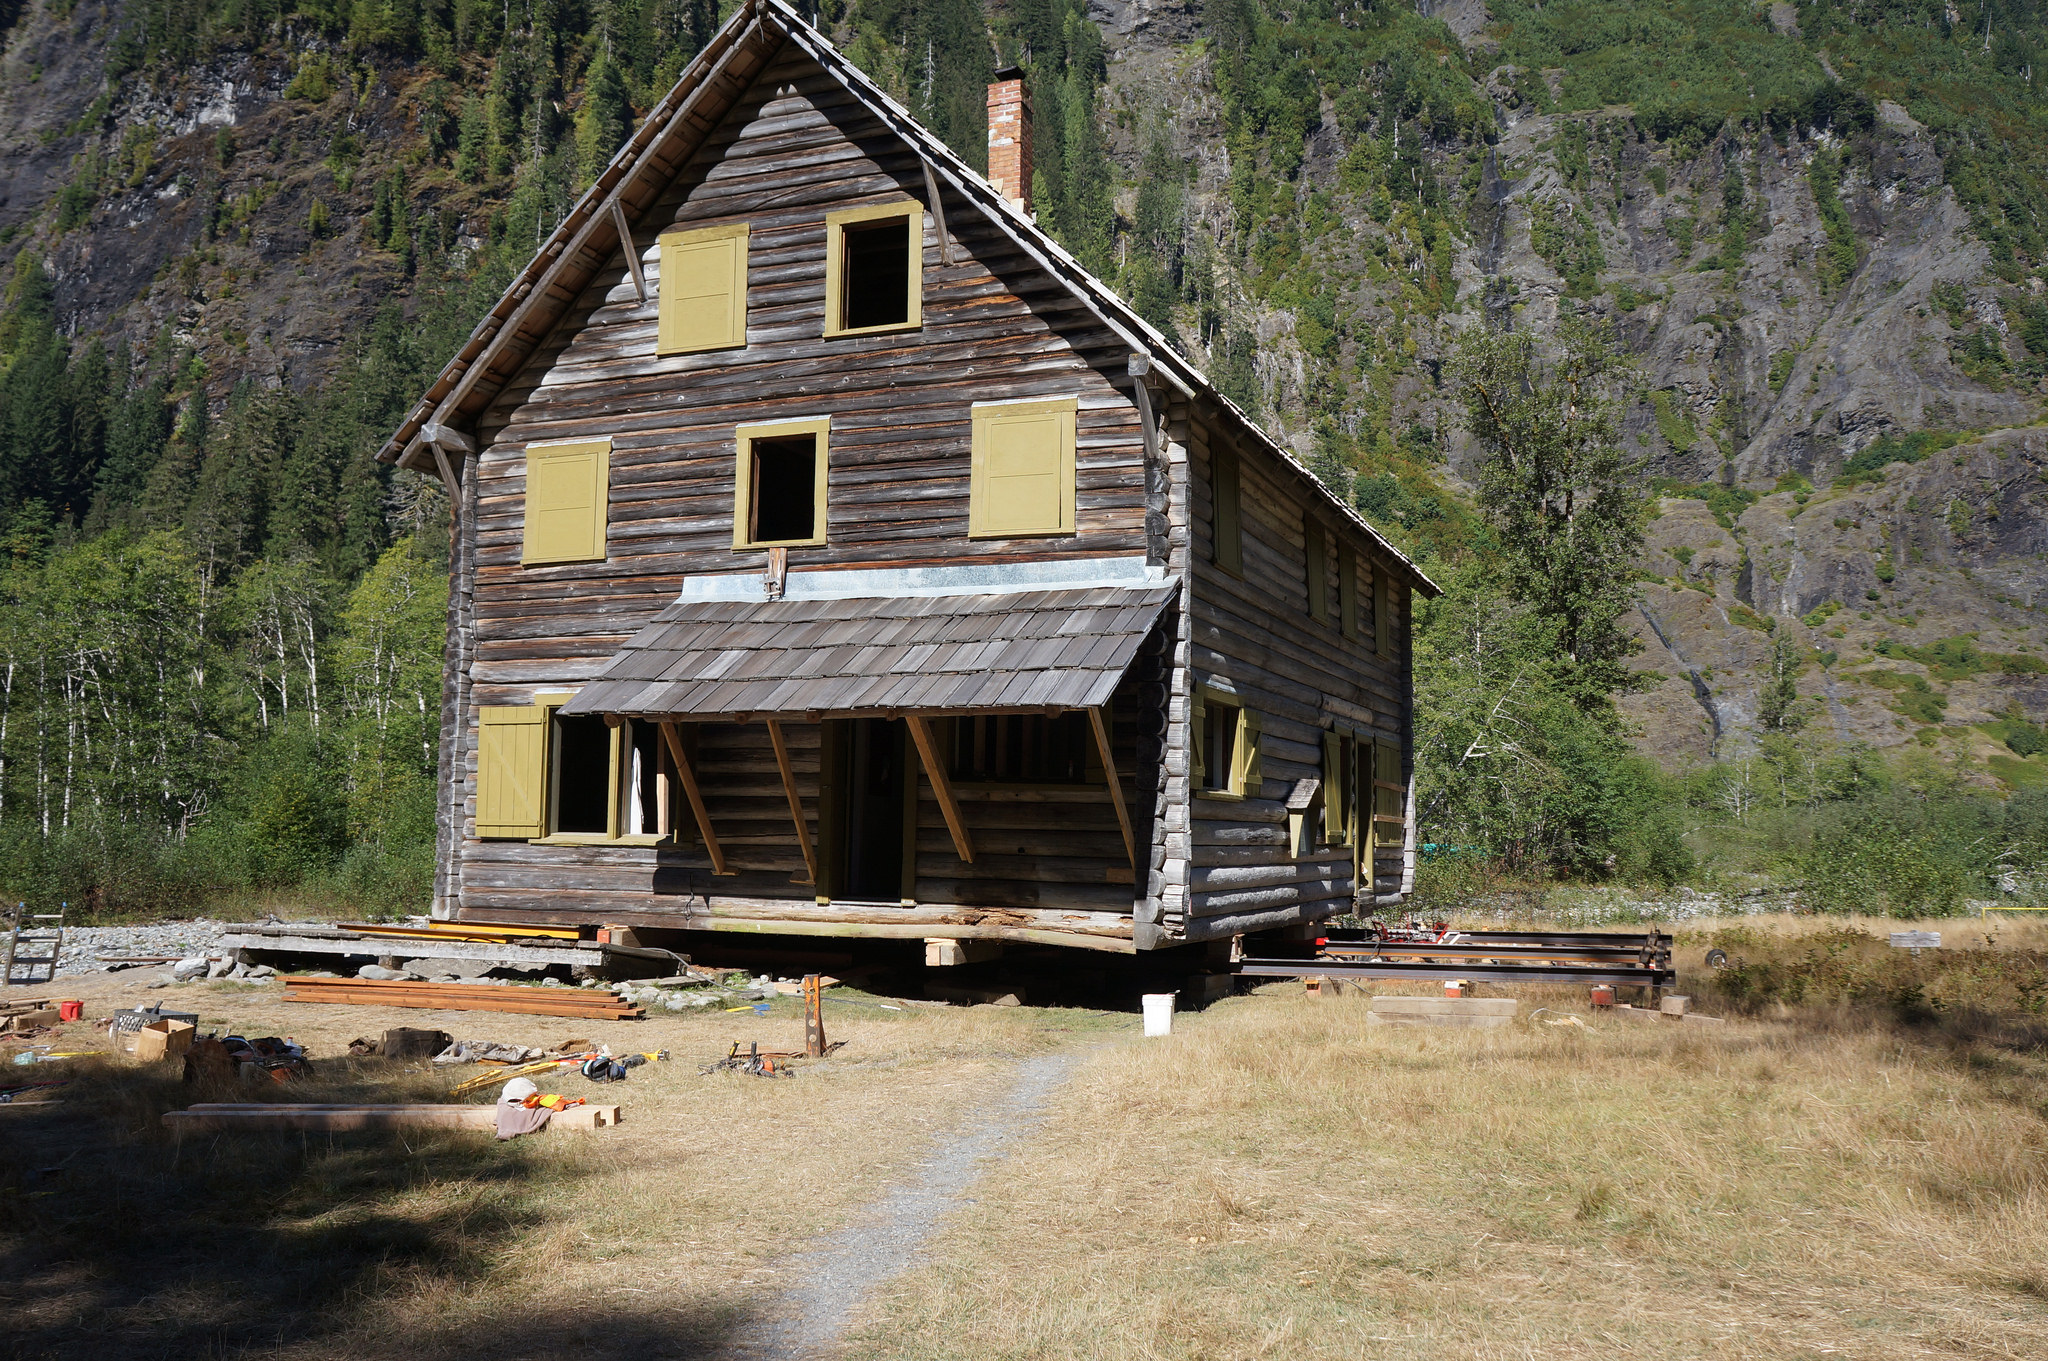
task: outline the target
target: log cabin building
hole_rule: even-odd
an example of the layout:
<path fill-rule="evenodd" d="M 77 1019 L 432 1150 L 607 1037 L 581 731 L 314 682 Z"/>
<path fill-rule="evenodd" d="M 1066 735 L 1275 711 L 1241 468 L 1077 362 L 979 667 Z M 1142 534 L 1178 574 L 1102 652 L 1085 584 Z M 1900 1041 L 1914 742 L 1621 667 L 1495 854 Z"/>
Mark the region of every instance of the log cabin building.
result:
<path fill-rule="evenodd" d="M 1217 941 L 1401 900 L 1412 884 L 1410 601 L 1432 583 L 1033 223 L 1026 85 L 1013 69 L 989 89 L 989 177 L 971 170 L 780 0 L 743 0 L 409 414 L 380 457 L 442 478 L 454 509 L 435 914 L 444 917 L 835 937 L 1013 940 L 1129 953 Z"/>

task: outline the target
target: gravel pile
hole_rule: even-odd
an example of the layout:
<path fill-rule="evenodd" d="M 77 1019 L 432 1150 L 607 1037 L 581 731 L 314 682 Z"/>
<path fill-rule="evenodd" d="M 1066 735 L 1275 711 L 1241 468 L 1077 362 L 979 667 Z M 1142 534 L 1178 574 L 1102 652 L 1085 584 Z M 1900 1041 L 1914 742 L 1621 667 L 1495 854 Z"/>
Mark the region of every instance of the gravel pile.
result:
<path fill-rule="evenodd" d="M 230 923 L 202 918 L 183 922 L 170 922 L 145 925 L 66 927 L 57 973 L 60 978 L 104 972 L 110 967 L 97 957 L 154 957 L 180 959 L 224 953 L 218 942 Z"/>

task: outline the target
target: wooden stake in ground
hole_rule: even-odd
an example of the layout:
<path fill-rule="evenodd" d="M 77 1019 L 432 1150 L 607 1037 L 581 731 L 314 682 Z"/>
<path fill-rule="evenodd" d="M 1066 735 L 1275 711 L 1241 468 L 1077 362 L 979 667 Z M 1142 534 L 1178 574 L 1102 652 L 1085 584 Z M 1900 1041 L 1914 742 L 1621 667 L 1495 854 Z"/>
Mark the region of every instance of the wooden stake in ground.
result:
<path fill-rule="evenodd" d="M 805 974 L 802 985 L 805 1008 L 806 1052 L 807 1057 L 816 1058 L 823 1057 L 827 1051 L 822 1008 L 822 982 L 819 974 Z"/>

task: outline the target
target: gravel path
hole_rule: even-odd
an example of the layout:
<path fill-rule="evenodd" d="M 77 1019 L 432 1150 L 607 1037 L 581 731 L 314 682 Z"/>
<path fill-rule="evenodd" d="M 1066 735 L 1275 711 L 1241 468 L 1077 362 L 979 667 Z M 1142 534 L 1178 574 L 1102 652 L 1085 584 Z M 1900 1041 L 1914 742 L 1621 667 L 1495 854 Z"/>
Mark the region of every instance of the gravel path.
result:
<path fill-rule="evenodd" d="M 202 918 L 193 920 L 129 926 L 72 926 L 65 929 L 57 977 L 71 977 L 105 971 L 106 967 L 96 957 L 185 957 L 220 954 L 219 940 L 230 924 Z"/>
<path fill-rule="evenodd" d="M 965 1190 L 986 1174 L 988 1160 L 1002 1156 L 1006 1145 L 1038 1122 L 1046 1098 L 1063 1083 L 1085 1054 L 1069 1052 L 1030 1059 L 1019 1065 L 1016 1083 L 972 1124 L 948 1136 L 896 1186 L 866 1208 L 850 1226 L 790 1264 L 803 1283 L 774 1302 L 779 1316 L 735 1340 L 727 1354 L 736 1361 L 805 1361 L 831 1355 L 852 1315 L 875 1288 L 909 1268 Z"/>

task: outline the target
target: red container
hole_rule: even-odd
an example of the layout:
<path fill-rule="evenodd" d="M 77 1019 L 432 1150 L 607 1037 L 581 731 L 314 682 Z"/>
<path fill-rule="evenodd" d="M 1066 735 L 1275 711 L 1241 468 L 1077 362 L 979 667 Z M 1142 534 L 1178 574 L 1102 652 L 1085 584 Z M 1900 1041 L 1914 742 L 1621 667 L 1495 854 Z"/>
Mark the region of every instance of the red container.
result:
<path fill-rule="evenodd" d="M 59 1016 L 60 1021 L 70 1022 L 81 1019 L 83 1007 L 82 1000 L 78 999 L 60 999 L 58 1004 Z"/>
<path fill-rule="evenodd" d="M 1615 993 L 1612 985 L 1601 984 L 1591 986 L 1591 1005 L 1596 1008 L 1612 1008 L 1615 1004 Z"/>

